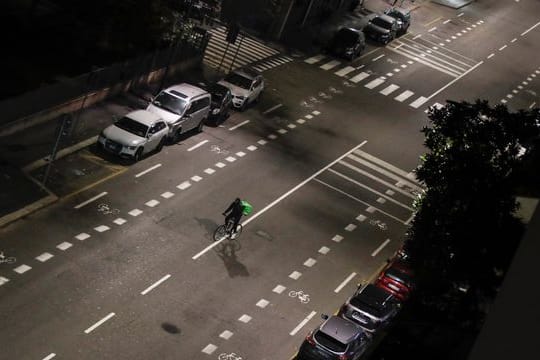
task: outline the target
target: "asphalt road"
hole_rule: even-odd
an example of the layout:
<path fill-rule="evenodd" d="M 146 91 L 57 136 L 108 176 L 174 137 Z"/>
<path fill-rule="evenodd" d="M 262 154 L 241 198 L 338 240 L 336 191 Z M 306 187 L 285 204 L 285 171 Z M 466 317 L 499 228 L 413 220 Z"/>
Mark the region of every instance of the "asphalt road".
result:
<path fill-rule="evenodd" d="M 471 101 L 481 96 L 495 103 L 505 100 L 512 109 L 527 107 L 537 101 L 539 66 L 535 61 L 540 41 L 540 4 L 525 0 L 518 2 L 478 2 L 457 11 L 429 4 L 414 11 L 411 32 L 385 48 L 371 46 L 363 57 L 350 64 L 315 54 L 264 71 L 267 87 L 262 102 L 243 113 L 235 113 L 221 127 L 210 128 L 141 161 L 115 177 L 1 230 L 1 249 L 18 259 L 14 265 L 0 264 L 0 319 L 1 359 L 217 359 L 220 353 L 235 354 L 243 359 L 291 359 L 307 333 L 320 322 L 320 313 L 334 313 L 360 282 L 368 280 L 399 247 L 412 213 L 413 193 L 421 188 L 411 173 L 424 150 L 420 130 L 427 123 L 426 108 L 449 99 Z M 221 213 L 236 196 L 249 200 L 255 211 L 244 220 L 244 231 L 238 240 L 212 243 L 213 230 L 223 221 Z M 309 303 L 288 295 L 293 290 L 309 295 Z M 97 209 L 101 203 L 109 205 L 109 215 Z"/>

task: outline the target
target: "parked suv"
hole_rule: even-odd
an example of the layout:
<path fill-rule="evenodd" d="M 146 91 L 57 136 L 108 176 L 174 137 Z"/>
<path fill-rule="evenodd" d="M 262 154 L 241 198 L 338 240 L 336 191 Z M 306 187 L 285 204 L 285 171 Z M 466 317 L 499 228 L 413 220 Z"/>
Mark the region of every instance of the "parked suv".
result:
<path fill-rule="evenodd" d="M 141 159 L 144 154 L 154 150 L 160 151 L 164 144 L 169 129 L 166 123 L 157 115 L 144 110 L 138 110 L 129 113 L 102 131 L 98 138 L 98 144 L 105 150 L 120 156 L 130 157 L 137 161 Z"/>
<path fill-rule="evenodd" d="M 368 23 L 363 30 L 366 35 L 376 41 L 386 44 L 393 40 L 396 36 L 398 29 L 398 24 L 396 19 L 390 16 L 384 14 L 380 14 L 371 19 Z"/>
<path fill-rule="evenodd" d="M 168 124 L 169 128 L 168 138 L 172 139 L 177 139 L 179 135 L 196 128 L 198 131 L 202 131 L 205 122 L 209 115 L 210 110 L 211 96 L 208 92 L 198 87 L 183 82 L 182 84 L 173 86 L 161 91 L 158 95 L 154 97 L 148 106 L 147 110 L 158 115 Z"/>
<path fill-rule="evenodd" d="M 325 321 L 308 335 L 301 346 L 296 359 L 299 360 L 358 360 L 368 347 L 371 339 L 362 328 L 353 322 L 346 319 L 335 316 L 329 317 L 323 314 L 322 317 Z"/>
<path fill-rule="evenodd" d="M 258 100 L 264 88 L 264 80 L 261 74 L 252 68 L 243 68 L 235 70 L 227 75 L 224 79 L 217 83 L 220 84 L 230 89 L 233 96 L 232 103 L 234 107 L 240 109 L 241 112 L 251 103 Z"/>
<path fill-rule="evenodd" d="M 337 56 L 345 58 L 352 61 L 354 59 L 359 56 L 361 52 L 365 49 L 365 37 L 362 31 L 351 28 L 341 28 L 335 35 L 330 44 L 328 48 L 329 51 Z"/>
<path fill-rule="evenodd" d="M 380 288 L 372 284 L 368 284 L 364 286 L 359 286 L 358 290 L 346 302 L 339 311 L 339 315 L 347 319 L 354 321 L 370 334 L 374 334 L 378 330 L 384 327 L 396 316 L 400 309 L 401 305 L 399 301 L 391 294 Z"/>
<path fill-rule="evenodd" d="M 399 258 L 395 258 L 393 261 L 389 261 L 388 265 L 383 269 L 375 283 L 376 286 L 383 289 L 394 296 L 401 301 L 406 301 L 409 297 L 414 287 L 413 278 L 414 276 L 412 271 L 405 261 Z"/>
<path fill-rule="evenodd" d="M 394 18 L 397 20 L 398 26 L 397 35 L 400 36 L 406 33 L 410 25 L 411 19 L 411 12 L 407 9 L 397 7 L 393 7 L 385 10 L 385 14 Z"/>

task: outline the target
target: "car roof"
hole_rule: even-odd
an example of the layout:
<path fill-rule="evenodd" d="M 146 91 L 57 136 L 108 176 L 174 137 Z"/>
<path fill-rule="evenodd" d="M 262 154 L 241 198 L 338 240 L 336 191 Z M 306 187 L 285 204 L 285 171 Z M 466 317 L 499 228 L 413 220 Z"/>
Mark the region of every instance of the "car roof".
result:
<path fill-rule="evenodd" d="M 249 67 L 245 68 L 243 68 L 235 70 L 232 72 L 239 74 L 252 80 L 256 77 L 260 75 L 262 75 L 254 69 Z"/>
<path fill-rule="evenodd" d="M 389 310 L 396 305 L 397 299 L 391 294 L 373 284 L 369 284 L 363 288 L 352 297 L 349 302 L 351 305 L 372 315 L 379 317 L 383 316 Z"/>
<path fill-rule="evenodd" d="M 350 343 L 359 333 L 363 332 L 362 328 L 358 325 L 346 319 L 336 316 L 332 316 L 324 322 L 318 330 L 344 344 Z"/>
<path fill-rule="evenodd" d="M 206 91 L 196 86 L 186 83 L 175 85 L 165 89 L 164 91 L 173 95 L 180 98 L 186 99 L 191 98 L 207 93 Z"/>
<path fill-rule="evenodd" d="M 161 119 L 158 115 L 155 114 L 145 110 L 137 110 L 129 113 L 124 116 L 127 117 L 138 122 L 148 126 L 152 125 L 152 124 Z"/>

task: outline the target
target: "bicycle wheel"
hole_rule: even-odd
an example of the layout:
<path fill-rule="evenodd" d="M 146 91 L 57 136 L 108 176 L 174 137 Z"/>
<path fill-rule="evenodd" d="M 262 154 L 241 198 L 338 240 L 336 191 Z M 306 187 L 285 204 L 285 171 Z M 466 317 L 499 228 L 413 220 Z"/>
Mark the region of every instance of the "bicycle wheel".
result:
<path fill-rule="evenodd" d="M 291 290 L 288 295 L 290 297 L 295 298 L 298 294 L 296 291 L 292 290 Z"/>
<path fill-rule="evenodd" d="M 238 224 L 236 230 L 231 237 L 231 239 L 237 239 L 241 234 L 243 230 L 243 226 L 240 224 Z"/>
<path fill-rule="evenodd" d="M 215 231 L 213 236 L 214 240 L 215 241 L 219 241 L 229 236 L 228 235 L 225 225 L 220 225 Z"/>

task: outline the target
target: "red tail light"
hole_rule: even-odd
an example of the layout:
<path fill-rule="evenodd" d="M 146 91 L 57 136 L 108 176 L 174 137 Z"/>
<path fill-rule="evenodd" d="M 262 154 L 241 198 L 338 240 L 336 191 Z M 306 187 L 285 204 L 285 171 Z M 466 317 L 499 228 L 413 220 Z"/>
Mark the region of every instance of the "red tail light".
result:
<path fill-rule="evenodd" d="M 350 359 L 347 354 L 343 354 L 339 356 L 339 360 L 348 360 Z"/>
<path fill-rule="evenodd" d="M 314 346 L 315 344 L 315 342 L 313 338 L 313 332 L 311 332 L 307 335 L 306 340 L 307 342 Z"/>

